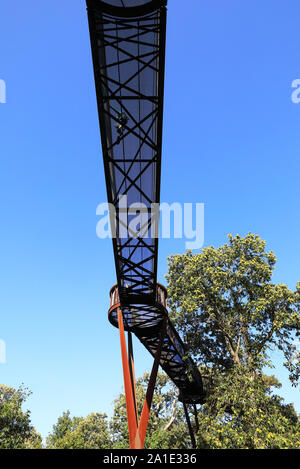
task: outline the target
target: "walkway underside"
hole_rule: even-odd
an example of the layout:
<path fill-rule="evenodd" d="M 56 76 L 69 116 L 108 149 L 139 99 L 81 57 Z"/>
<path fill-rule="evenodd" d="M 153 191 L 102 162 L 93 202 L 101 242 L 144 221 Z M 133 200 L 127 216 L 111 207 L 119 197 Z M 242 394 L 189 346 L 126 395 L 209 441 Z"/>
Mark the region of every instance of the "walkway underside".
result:
<path fill-rule="evenodd" d="M 180 390 L 180 399 L 188 403 L 203 402 L 203 393 L 200 373 L 192 360 L 184 358 L 185 354 L 183 343 L 167 315 L 166 301 L 157 298 L 158 218 L 155 209 L 160 201 L 160 189 L 164 80 L 166 18 L 166 0 L 87 0 L 89 24 L 104 166 L 108 201 L 112 205 L 110 210 L 114 253 L 117 278 L 118 300 L 112 300 L 109 315 L 110 322 L 118 328 L 121 310 L 124 330 L 133 332 L 154 358 L 159 345 L 163 323 L 166 328 L 161 346 L 159 364 Z M 141 215 L 139 225 L 134 223 L 137 212 Z"/>

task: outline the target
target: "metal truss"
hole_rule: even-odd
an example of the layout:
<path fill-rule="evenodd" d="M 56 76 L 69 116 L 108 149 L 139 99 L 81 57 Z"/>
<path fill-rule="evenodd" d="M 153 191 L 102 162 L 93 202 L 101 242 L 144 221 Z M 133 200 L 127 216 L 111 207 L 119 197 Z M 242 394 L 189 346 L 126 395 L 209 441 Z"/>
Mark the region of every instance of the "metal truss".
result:
<path fill-rule="evenodd" d="M 129 305 L 121 308 L 120 299 L 117 285 L 112 286 L 110 293 L 111 302 L 108 314 L 109 320 L 115 327 L 119 327 L 119 313 L 122 309 L 122 321 L 124 325 L 124 330 L 130 333 L 134 333 L 147 350 L 155 357 L 159 342 L 160 332 L 163 324 L 166 324 L 166 330 L 160 354 L 160 365 L 178 388 L 180 392 L 179 399 L 186 403 L 195 404 L 204 402 L 204 393 L 201 376 L 197 368 L 191 359 L 185 358 L 186 352 L 183 342 L 173 325 L 168 316 L 166 300 L 167 296 L 167 291 L 161 284 L 157 284 L 157 292 L 155 302 L 151 305 Z"/>
<path fill-rule="evenodd" d="M 117 279 L 117 284 L 110 290 L 111 302 L 109 312 L 109 321 L 120 330 L 121 347 L 130 441 L 130 447 L 142 447 L 145 436 L 158 365 L 162 367 L 179 389 L 179 399 L 185 404 L 202 403 L 204 397 L 201 376 L 193 361 L 185 358 L 184 344 L 168 317 L 166 305 L 166 289 L 161 285 L 156 283 L 158 251 L 158 210 L 160 198 L 160 186 L 163 108 L 166 23 L 166 0 L 87 0 L 89 24 L 104 166 L 108 201 L 110 205 L 110 214 Z M 155 359 L 140 423 L 137 416 L 133 375 L 133 358 L 131 334 L 133 332 Z M 128 332 L 129 355 L 128 360 L 124 332 Z"/>
<path fill-rule="evenodd" d="M 115 235 L 113 242 L 115 260 L 120 297 L 123 304 L 135 302 L 140 295 L 148 296 L 148 303 L 154 299 L 157 268 L 158 235 L 157 237 L 158 211 L 154 209 L 159 204 L 160 194 L 160 183 L 163 107 L 164 72 L 166 16 L 165 2 L 149 2 L 154 9 L 149 11 L 149 3 L 135 8 L 117 8 L 100 1 L 88 0 L 87 4 L 101 135 L 108 201 L 110 205 L 111 225 Z M 130 223 L 142 210 L 142 224 L 130 230 Z M 132 203 L 139 204 L 139 208 L 133 210 L 129 208 Z M 121 206 L 125 195 L 127 204 L 125 208 Z M 132 17 L 124 17 L 128 9 Z"/>

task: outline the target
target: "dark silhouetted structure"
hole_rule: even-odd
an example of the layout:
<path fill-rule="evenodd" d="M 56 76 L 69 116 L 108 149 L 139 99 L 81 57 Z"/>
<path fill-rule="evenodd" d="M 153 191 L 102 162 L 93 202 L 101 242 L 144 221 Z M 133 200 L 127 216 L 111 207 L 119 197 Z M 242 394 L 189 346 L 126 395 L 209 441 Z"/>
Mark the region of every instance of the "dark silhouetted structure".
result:
<path fill-rule="evenodd" d="M 87 0 L 88 15 L 104 164 L 108 201 L 111 205 L 111 225 L 114 232 L 113 245 L 117 279 L 117 284 L 111 289 L 110 298 L 109 320 L 120 332 L 126 401 L 131 448 L 143 448 L 145 435 L 158 367 L 160 365 L 179 389 L 179 398 L 185 404 L 195 404 L 203 401 L 203 390 L 201 376 L 191 359 L 183 359 L 185 352 L 183 343 L 168 317 L 166 300 L 167 290 L 157 282 L 158 242 L 158 214 L 157 209 L 160 199 L 160 187 L 164 81 L 166 21 L 166 0 Z M 132 332 L 155 358 L 142 415 L 138 420 L 136 402 L 132 344 Z M 142 214 L 138 229 L 133 229 L 131 222 L 138 212 L 132 209 L 132 204 L 136 204 Z M 125 339 L 124 331 L 128 331 L 128 354 Z"/>

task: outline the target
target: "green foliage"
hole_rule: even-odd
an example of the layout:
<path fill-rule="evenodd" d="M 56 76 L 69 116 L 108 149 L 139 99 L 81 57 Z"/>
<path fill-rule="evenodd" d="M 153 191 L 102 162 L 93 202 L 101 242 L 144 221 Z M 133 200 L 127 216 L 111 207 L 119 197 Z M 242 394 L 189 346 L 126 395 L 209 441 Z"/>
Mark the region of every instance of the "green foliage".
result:
<path fill-rule="evenodd" d="M 272 393 L 272 388 L 279 388 L 280 384 L 276 377 L 263 375 L 263 368 L 266 364 L 272 366 L 268 353 L 276 347 L 283 352 L 292 383 L 296 385 L 300 370 L 299 354 L 295 347 L 295 338 L 299 334 L 300 282 L 293 292 L 285 285 L 271 283 L 276 261 L 274 253 L 265 251 L 265 242 L 256 235 L 249 234 L 243 238 L 229 235 L 229 242 L 220 248 L 208 247 L 194 255 L 189 251 L 185 254 L 169 256 L 168 284 L 169 304 L 172 318 L 176 327 L 184 338 L 191 356 L 198 362 L 206 393 L 205 403 L 200 408 L 198 426 L 189 407 L 192 424 L 197 435 L 197 448 L 271 449 L 300 448 L 300 426 L 299 419 L 292 405 L 283 403 L 281 399 Z M 59 418 L 47 440 L 47 447 L 55 449 L 72 449 L 129 448 L 125 395 L 121 393 L 114 403 L 114 412 L 110 421 L 103 413 L 92 413 L 85 417 L 71 417 L 69 411 L 65 412 Z M 188 449 L 191 445 L 182 407 L 178 402 L 174 387 L 165 373 L 158 373 L 145 442 L 146 449 Z M 41 438 L 30 424 L 30 414 L 21 409 L 29 394 L 22 386 L 19 390 L 0 385 L 0 448 L 42 448 Z M 141 414 L 149 378 L 148 372 L 136 382 L 138 416 Z"/>
<path fill-rule="evenodd" d="M 91 413 L 86 418 L 78 417 L 70 418 L 70 412 L 67 411 L 59 418 L 57 424 L 53 426 L 53 432 L 47 437 L 47 447 L 54 449 L 107 449 L 111 448 L 111 438 L 109 432 L 107 418 L 106 414 L 98 413 Z"/>
<path fill-rule="evenodd" d="M 243 238 L 229 235 L 229 243 L 217 248 L 211 246 L 194 255 L 189 250 L 186 254 L 169 256 L 168 285 L 169 303 L 172 317 L 187 343 L 188 348 L 196 359 L 205 365 L 227 370 L 237 364 L 245 364 L 256 369 L 268 363 L 268 350 L 275 346 L 284 353 L 286 360 L 285 364 L 289 371 L 292 382 L 296 383 L 300 370 L 300 362 L 295 355 L 294 337 L 299 333 L 300 283 L 298 283 L 296 291 L 289 290 L 284 284 L 274 285 L 271 280 L 276 261 L 274 252 L 265 253 L 265 242 L 256 235 L 249 234 Z"/>
<path fill-rule="evenodd" d="M 300 282 L 293 292 L 284 284 L 277 285 L 271 282 L 276 260 L 274 252 L 265 253 L 265 242 L 256 235 L 250 233 L 243 238 L 229 235 L 229 242 L 218 248 L 208 247 L 193 255 L 190 250 L 186 254 L 169 256 L 168 284 L 169 304 L 173 321 L 184 338 L 193 358 L 199 363 L 207 396 L 199 417 L 198 447 L 204 448 L 299 448 L 299 421 L 292 405 L 283 405 L 279 398 L 271 394 L 271 387 L 281 387 L 276 377 L 263 375 L 262 370 L 265 364 L 271 366 L 269 352 L 275 348 L 281 350 L 285 357 L 285 365 L 289 371 L 292 384 L 296 385 L 300 370 L 299 354 L 295 350 L 294 339 L 299 334 L 300 316 Z"/>
<path fill-rule="evenodd" d="M 43 449 L 42 437 L 41 436 L 34 428 L 31 431 L 30 435 L 25 441 L 25 449 Z"/>
<path fill-rule="evenodd" d="M 46 442 L 48 448 L 55 448 L 60 441 L 66 436 L 67 432 L 72 432 L 75 430 L 82 418 L 75 417 L 71 418 L 70 416 L 70 412 L 69 410 L 65 412 L 64 411 L 61 417 L 59 417 L 57 423 L 53 426 L 53 430 L 51 434 L 47 438 Z"/>
<path fill-rule="evenodd" d="M 30 411 L 22 411 L 22 406 L 25 402 L 31 393 L 25 388 L 21 386 L 17 389 L 3 385 L 0 385 L 0 449 L 24 449 L 33 447 L 40 448 L 41 446 L 41 439 L 40 435 L 36 433 L 30 422 Z"/>
<path fill-rule="evenodd" d="M 300 425 L 293 406 L 282 404 L 280 398 L 271 395 L 263 375 L 250 375 L 248 369 L 242 366 L 237 366 L 223 375 L 219 373 L 215 377 L 216 382 L 213 393 L 209 395 L 201 411 L 199 420 L 198 447 L 216 449 L 220 448 L 247 449 L 275 449 L 300 448 Z"/>

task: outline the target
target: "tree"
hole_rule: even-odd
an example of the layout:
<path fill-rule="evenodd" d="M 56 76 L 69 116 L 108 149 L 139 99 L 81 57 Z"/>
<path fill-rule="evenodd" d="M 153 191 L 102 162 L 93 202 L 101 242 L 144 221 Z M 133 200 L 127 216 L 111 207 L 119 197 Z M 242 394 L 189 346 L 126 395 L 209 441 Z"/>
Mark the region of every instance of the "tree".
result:
<path fill-rule="evenodd" d="M 145 448 L 152 449 L 183 449 L 189 447 L 189 437 L 186 426 L 184 422 L 182 409 L 178 406 L 178 402 L 175 390 L 168 377 L 163 373 L 158 373 L 151 409 L 145 441 Z M 121 393 L 115 401 L 114 408 L 114 412 L 110 427 L 113 435 L 113 448 L 128 448 L 129 442 L 125 396 Z M 141 415 L 150 373 L 145 373 L 142 378 L 137 379 L 136 386 L 138 416 Z"/>
<path fill-rule="evenodd" d="M 265 242 L 256 235 L 250 233 L 243 238 L 229 235 L 229 243 L 218 248 L 208 247 L 194 255 L 190 251 L 182 255 L 169 256 L 168 285 L 169 304 L 172 319 L 183 336 L 194 358 L 205 365 L 227 370 L 238 364 L 244 364 L 255 369 L 260 368 L 267 363 L 269 350 L 275 346 L 283 352 L 286 360 L 285 365 L 289 369 L 291 380 L 296 383 L 300 370 L 299 354 L 295 357 L 296 348 L 293 342 L 294 336 L 299 334 L 300 290 L 300 281 L 295 291 L 291 291 L 285 284 L 273 284 L 271 280 L 276 261 L 274 252 L 265 253 Z"/>
<path fill-rule="evenodd" d="M 198 447 L 214 449 L 223 448 L 246 449 L 277 449 L 300 448 L 300 429 L 298 417 L 292 405 L 284 405 L 279 397 L 272 395 L 267 380 L 264 375 L 258 374 L 253 378 L 248 369 L 242 366 L 236 366 L 225 374 L 218 374 L 215 378 L 216 382 L 213 390 L 207 397 L 206 403 L 202 407 L 199 420 Z"/>
<path fill-rule="evenodd" d="M 98 413 L 91 413 L 86 418 L 80 417 L 71 417 L 69 411 L 63 413 L 58 419 L 47 439 L 47 448 L 56 449 L 128 449 L 129 443 L 125 395 L 121 393 L 115 401 L 113 417 L 108 421 L 106 414 Z M 145 448 L 160 449 L 176 448 L 183 449 L 190 447 L 189 435 L 183 417 L 183 411 L 178 401 L 175 389 L 167 376 L 163 373 L 158 373 L 145 442 Z M 149 378 L 149 374 L 145 373 L 142 378 L 137 379 L 136 386 L 138 415 L 141 414 Z"/>
<path fill-rule="evenodd" d="M 62 416 L 59 417 L 57 423 L 53 425 L 53 431 L 48 436 L 46 441 L 47 447 L 51 448 L 55 448 L 58 443 L 64 438 L 67 432 L 71 432 L 76 429 L 79 423 L 83 419 L 80 417 L 75 417 L 71 418 L 69 409 L 65 412 L 63 412 Z"/>
<path fill-rule="evenodd" d="M 78 417 L 70 418 L 70 412 L 67 411 L 59 418 L 57 424 L 53 426 L 53 432 L 47 437 L 47 444 L 48 448 L 57 449 L 107 449 L 111 448 L 111 441 L 106 414 L 98 413 L 91 413 L 86 418 Z"/>
<path fill-rule="evenodd" d="M 0 385 L 0 449 L 25 449 L 33 447 L 37 448 L 41 448 L 41 437 L 34 429 L 30 421 L 30 411 L 22 411 L 22 406 L 30 395 L 30 391 L 22 386 L 17 389 L 3 385 Z"/>
<path fill-rule="evenodd" d="M 265 251 L 265 242 L 257 235 L 250 233 L 244 237 L 229 235 L 229 242 L 218 248 L 210 246 L 193 255 L 190 251 L 182 255 L 169 256 L 169 268 L 167 273 L 170 314 L 177 328 L 183 337 L 192 356 L 199 364 L 207 394 L 206 403 L 202 406 L 198 444 L 202 447 L 295 447 L 299 429 L 299 422 L 292 407 L 284 405 L 278 397 L 272 395 L 270 389 L 276 382 L 269 377 L 264 376 L 262 370 L 265 365 L 273 366 L 268 353 L 276 347 L 283 352 L 292 383 L 296 385 L 300 370 L 299 354 L 296 350 L 294 339 L 299 334 L 300 282 L 292 292 L 286 285 L 271 283 L 276 261 L 274 253 Z"/>

